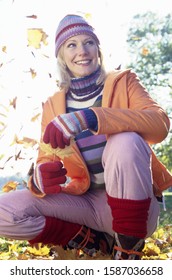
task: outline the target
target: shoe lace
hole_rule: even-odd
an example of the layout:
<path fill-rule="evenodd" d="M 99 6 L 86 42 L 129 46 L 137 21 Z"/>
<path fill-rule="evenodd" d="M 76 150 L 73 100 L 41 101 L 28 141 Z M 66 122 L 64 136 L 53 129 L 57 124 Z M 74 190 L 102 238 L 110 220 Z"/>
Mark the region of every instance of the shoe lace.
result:
<path fill-rule="evenodd" d="M 128 255 L 129 256 L 133 255 L 136 256 L 136 255 L 140 257 L 144 256 L 143 255 L 143 253 L 132 249 L 128 250 L 124 249 L 123 248 L 118 246 L 114 246 L 114 250 L 118 251 L 117 252 L 116 254 L 118 254 L 118 252 L 124 253 Z M 123 260 L 122 256 L 121 254 L 119 259 Z"/>
<path fill-rule="evenodd" d="M 142 251 L 139 249 L 141 249 L 144 242 L 144 240 L 142 239 L 138 240 L 138 242 L 136 242 L 136 244 L 132 247 L 134 248 L 128 249 L 124 249 L 121 244 L 119 240 L 118 234 L 116 233 L 115 232 L 115 236 L 116 244 L 114 245 L 113 252 L 113 256 L 120 260 L 120 259 L 122 260 L 127 258 L 123 258 L 122 253 L 126 254 L 129 257 L 126 259 L 135 259 L 136 255 L 137 256 L 140 258 L 144 255 Z"/>

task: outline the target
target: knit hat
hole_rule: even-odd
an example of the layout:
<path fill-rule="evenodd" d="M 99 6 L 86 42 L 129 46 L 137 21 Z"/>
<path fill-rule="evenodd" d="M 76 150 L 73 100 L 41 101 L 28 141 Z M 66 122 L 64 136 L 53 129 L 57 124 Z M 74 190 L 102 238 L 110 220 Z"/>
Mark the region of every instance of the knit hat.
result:
<path fill-rule="evenodd" d="M 55 56 L 57 57 L 59 49 L 69 38 L 82 34 L 86 34 L 92 36 L 98 45 L 100 44 L 99 40 L 97 36 L 94 31 L 93 27 L 82 17 L 78 15 L 68 14 L 70 15 L 66 15 L 60 22 L 56 32 L 55 39 Z"/>

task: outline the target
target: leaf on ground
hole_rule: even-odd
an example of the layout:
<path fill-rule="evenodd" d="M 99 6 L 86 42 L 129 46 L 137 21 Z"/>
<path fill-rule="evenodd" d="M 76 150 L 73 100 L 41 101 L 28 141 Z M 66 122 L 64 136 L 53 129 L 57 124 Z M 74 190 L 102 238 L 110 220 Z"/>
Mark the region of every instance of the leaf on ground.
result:
<path fill-rule="evenodd" d="M 155 244 L 153 243 L 155 242 L 148 242 L 150 243 L 146 243 L 143 251 L 146 256 L 156 256 L 160 254 L 160 248 Z"/>
<path fill-rule="evenodd" d="M 33 246 L 32 248 L 31 246 L 27 248 L 27 252 L 29 252 L 31 254 L 38 256 L 45 256 L 49 255 L 50 249 L 49 247 L 45 245 L 45 246 L 40 243 L 39 243 L 37 247 Z"/>

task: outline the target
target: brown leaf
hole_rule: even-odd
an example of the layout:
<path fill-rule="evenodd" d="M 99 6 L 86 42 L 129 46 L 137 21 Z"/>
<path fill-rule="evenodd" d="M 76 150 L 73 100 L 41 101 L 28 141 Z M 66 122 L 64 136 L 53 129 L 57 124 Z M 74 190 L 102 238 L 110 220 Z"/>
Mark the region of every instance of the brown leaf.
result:
<path fill-rule="evenodd" d="M 30 72 L 33 79 L 35 78 L 37 74 L 34 69 L 30 68 L 30 71 L 28 72 Z"/>
<path fill-rule="evenodd" d="M 57 246 L 53 248 L 53 252 L 55 256 L 55 259 L 62 260 L 76 260 L 77 258 L 77 250 L 74 249 L 70 250 L 65 250 L 60 246 L 57 245 Z"/>
<path fill-rule="evenodd" d="M 32 163 L 27 174 L 29 176 L 33 175 L 34 169 L 34 163 Z"/>
<path fill-rule="evenodd" d="M 16 136 L 15 134 L 14 139 L 11 145 L 18 144 L 24 145 L 24 146 L 28 147 L 33 146 L 37 144 L 37 141 L 35 139 L 27 137 L 23 137 L 23 139 L 19 139 L 17 135 Z"/>
<path fill-rule="evenodd" d="M 28 15 L 30 16 L 25 16 L 28 18 L 37 19 L 37 15 Z"/>
<path fill-rule="evenodd" d="M 10 106 L 13 106 L 14 109 L 16 109 L 17 96 L 11 100 L 10 101 Z"/>
<path fill-rule="evenodd" d="M 23 137 L 23 143 L 25 144 L 29 144 L 29 146 L 33 146 L 37 144 L 37 141 L 35 139 L 27 137 Z"/>
<path fill-rule="evenodd" d="M 20 155 L 21 153 L 21 149 L 15 156 L 15 160 L 18 161 L 16 160 L 21 159 Z"/>

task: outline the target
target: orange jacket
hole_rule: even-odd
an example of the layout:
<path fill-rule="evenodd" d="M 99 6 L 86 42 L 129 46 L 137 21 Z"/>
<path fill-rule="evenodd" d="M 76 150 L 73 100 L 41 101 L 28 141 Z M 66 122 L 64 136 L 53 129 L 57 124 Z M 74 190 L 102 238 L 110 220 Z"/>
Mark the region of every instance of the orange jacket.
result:
<path fill-rule="evenodd" d="M 163 109 L 153 100 L 151 98 L 139 80 L 135 73 L 128 69 L 129 70 L 122 70 L 109 73 L 106 79 L 103 91 L 102 107 L 91 108 L 96 114 L 98 121 L 98 131 L 94 134 L 106 134 L 107 136 L 116 133 L 131 131 L 139 133 L 149 145 L 161 142 L 166 138 L 170 127 L 170 121 Z M 69 157 L 65 157 L 63 160 L 64 165 L 67 170 L 67 175 L 72 179 L 65 187 L 61 187 L 63 192 L 79 195 L 88 190 L 90 183 L 90 175 L 76 144 L 74 143 L 71 147 L 73 152 Z M 63 90 L 49 97 L 43 107 L 42 120 L 42 137 L 48 123 L 56 116 L 66 112 L 66 94 Z M 157 158 L 152 151 L 152 167 L 154 186 L 156 195 L 161 195 L 161 192 L 172 185 L 172 176 L 162 163 Z M 57 156 L 48 156 L 40 149 L 38 154 L 37 163 L 52 161 L 59 159 Z M 29 189 L 36 195 L 41 197 L 45 196 L 35 189 L 31 178 L 29 182 Z"/>

